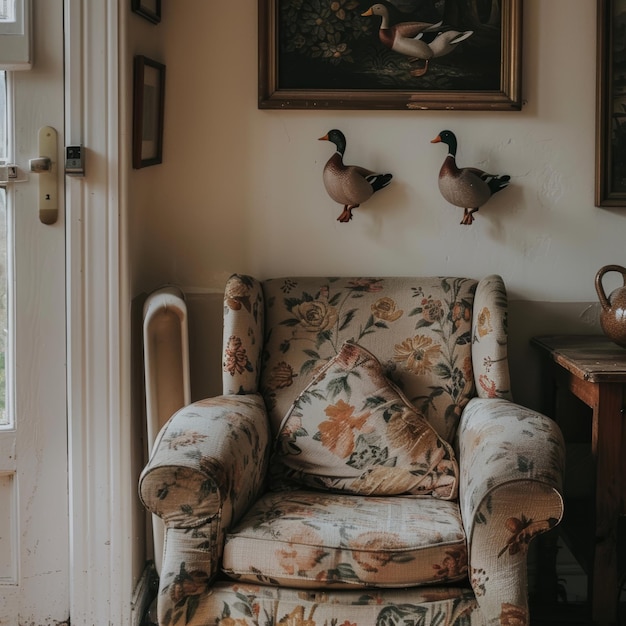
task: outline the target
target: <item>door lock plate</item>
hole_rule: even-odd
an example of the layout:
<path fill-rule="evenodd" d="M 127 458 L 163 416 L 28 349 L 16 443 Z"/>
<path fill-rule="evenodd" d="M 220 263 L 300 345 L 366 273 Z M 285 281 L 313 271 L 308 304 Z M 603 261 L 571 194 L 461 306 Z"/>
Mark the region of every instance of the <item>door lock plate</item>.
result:
<path fill-rule="evenodd" d="M 55 129 L 49 126 L 44 126 L 39 129 L 38 139 L 39 151 L 40 156 L 29 161 L 30 172 L 38 174 L 39 186 L 39 218 L 42 223 L 48 225 L 54 224 L 58 218 L 58 192 L 57 169 L 57 133 Z"/>

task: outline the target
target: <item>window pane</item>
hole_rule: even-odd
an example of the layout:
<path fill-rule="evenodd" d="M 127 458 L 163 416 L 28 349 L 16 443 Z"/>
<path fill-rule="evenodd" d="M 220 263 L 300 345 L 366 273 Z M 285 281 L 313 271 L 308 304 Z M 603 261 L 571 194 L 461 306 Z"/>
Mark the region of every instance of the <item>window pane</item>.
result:
<path fill-rule="evenodd" d="M 7 132 L 6 95 L 6 71 L 0 71 L 0 160 L 7 160 Z"/>
<path fill-rule="evenodd" d="M 6 194 L 5 189 L 0 187 L 0 426 L 6 426 L 9 422 L 9 417 L 7 409 L 6 395 L 6 372 L 5 368 L 7 363 L 8 313 L 7 300 L 7 235 L 6 202 Z"/>
<path fill-rule="evenodd" d="M 8 282 L 7 227 L 6 190 L 0 186 L 0 426 L 7 426 L 10 422 L 7 407 L 7 396 L 6 373 L 8 341 Z M 7 141 L 6 72 L 0 70 L 0 160 L 7 160 Z M 4 9 L 7 3 L 0 0 L 0 8 Z"/>
<path fill-rule="evenodd" d="M 11 22 L 15 21 L 15 0 L 0 0 L 0 22 Z"/>

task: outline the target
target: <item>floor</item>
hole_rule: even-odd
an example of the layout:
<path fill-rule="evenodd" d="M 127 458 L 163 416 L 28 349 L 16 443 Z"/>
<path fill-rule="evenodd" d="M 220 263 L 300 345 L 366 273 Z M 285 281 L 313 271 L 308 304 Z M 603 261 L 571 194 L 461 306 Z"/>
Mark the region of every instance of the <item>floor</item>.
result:
<path fill-rule="evenodd" d="M 564 624 L 573 626 L 578 625 L 582 625 L 591 626 L 588 608 L 584 603 L 573 603 L 569 604 L 558 604 L 553 607 L 531 607 L 531 626 L 551 626 L 559 624 Z"/>

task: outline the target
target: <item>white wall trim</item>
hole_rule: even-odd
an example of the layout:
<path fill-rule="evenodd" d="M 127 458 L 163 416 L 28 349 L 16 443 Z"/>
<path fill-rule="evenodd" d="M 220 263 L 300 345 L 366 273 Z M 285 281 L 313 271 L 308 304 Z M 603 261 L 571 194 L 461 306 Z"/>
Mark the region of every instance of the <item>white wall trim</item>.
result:
<path fill-rule="evenodd" d="M 68 410 L 70 517 L 70 622 L 81 626 L 113 624 L 123 626 L 129 624 L 132 589 L 131 556 L 131 513 L 134 490 L 130 480 L 130 304 L 125 246 L 125 203 L 122 189 L 125 160 L 121 142 L 119 48 L 120 36 L 119 3 L 115 0 L 96 2 L 65 0 L 66 56 L 66 123 L 68 142 L 84 144 L 86 151 L 86 176 L 80 180 L 67 177 L 68 331 Z"/>

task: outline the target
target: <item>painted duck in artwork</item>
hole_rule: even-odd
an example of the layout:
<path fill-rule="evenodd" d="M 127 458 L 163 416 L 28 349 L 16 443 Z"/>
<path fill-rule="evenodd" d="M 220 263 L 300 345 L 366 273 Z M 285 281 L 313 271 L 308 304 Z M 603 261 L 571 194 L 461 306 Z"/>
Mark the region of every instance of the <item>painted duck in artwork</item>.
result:
<path fill-rule="evenodd" d="M 336 150 L 327 162 L 323 171 L 323 181 L 327 192 L 333 200 L 343 205 L 343 210 L 337 220 L 346 223 L 352 219 L 352 211 L 370 198 L 374 193 L 387 186 L 392 179 L 392 175 L 388 173 L 377 173 L 356 165 L 345 165 L 343 159 L 346 148 L 346 139 L 343 133 L 337 129 L 333 129 L 318 139 L 329 141 L 335 144 Z"/>
<path fill-rule="evenodd" d="M 382 44 L 393 51 L 408 57 L 415 61 L 424 61 L 424 66 L 411 71 L 412 76 L 421 76 L 426 73 L 431 59 L 449 54 L 455 50 L 457 45 L 471 36 L 474 31 L 441 30 L 442 22 L 433 23 L 416 21 L 392 23 L 391 12 L 394 7 L 385 1 L 371 5 L 361 16 L 380 16 L 381 20 L 378 35 Z M 425 34 L 429 34 L 429 41 L 426 40 Z"/>
<path fill-rule="evenodd" d="M 465 210 L 461 224 L 466 225 L 472 224 L 474 220 L 473 214 L 491 198 L 491 196 L 503 189 L 509 184 L 510 176 L 489 174 L 477 168 L 471 167 L 459 168 L 456 163 L 457 141 L 455 134 L 449 130 L 443 130 L 430 143 L 445 143 L 448 147 L 448 153 L 439 172 L 438 183 L 441 195 L 450 203 Z"/>
<path fill-rule="evenodd" d="M 463 31 L 455 30 L 446 30 L 438 33 L 431 42 L 427 43 L 433 52 L 433 58 L 445 56 L 453 52 L 458 44 L 467 39 L 474 34 L 472 30 Z"/>

